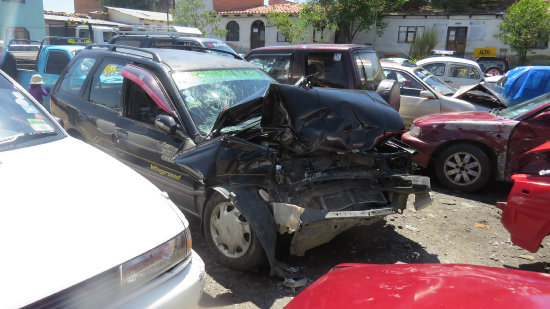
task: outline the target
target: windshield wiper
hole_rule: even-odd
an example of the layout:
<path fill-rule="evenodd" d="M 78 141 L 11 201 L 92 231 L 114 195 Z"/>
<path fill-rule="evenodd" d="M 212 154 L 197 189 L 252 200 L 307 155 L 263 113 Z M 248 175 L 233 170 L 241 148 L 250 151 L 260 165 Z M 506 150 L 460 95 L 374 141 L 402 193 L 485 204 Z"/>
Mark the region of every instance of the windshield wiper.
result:
<path fill-rule="evenodd" d="M 0 140 L 0 145 L 3 144 L 8 144 L 16 141 L 29 140 L 42 138 L 44 137 L 57 135 L 58 133 L 54 131 L 49 132 L 27 133 L 21 133 L 1 139 Z"/>

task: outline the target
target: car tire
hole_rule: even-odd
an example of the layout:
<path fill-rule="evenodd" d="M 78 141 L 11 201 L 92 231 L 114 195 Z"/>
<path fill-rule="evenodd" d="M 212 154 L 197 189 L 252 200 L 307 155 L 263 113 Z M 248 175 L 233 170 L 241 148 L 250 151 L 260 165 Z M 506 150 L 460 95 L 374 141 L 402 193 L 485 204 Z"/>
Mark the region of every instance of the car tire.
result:
<path fill-rule="evenodd" d="M 443 150 L 436 159 L 435 166 L 436 175 L 440 183 L 444 186 L 450 189 L 466 192 L 473 192 L 478 190 L 485 186 L 489 179 L 491 174 L 491 167 L 489 159 L 486 153 L 477 146 L 470 144 L 455 144 Z"/>
<path fill-rule="evenodd" d="M 265 254 L 262 246 L 246 219 L 232 203 L 231 201 L 218 194 L 214 194 L 208 201 L 205 208 L 203 223 L 203 227 L 209 247 L 214 254 L 219 263 L 235 270 L 243 270 L 255 268 L 265 263 Z"/>
<path fill-rule="evenodd" d="M 492 76 L 502 75 L 502 70 L 498 67 L 491 67 L 485 70 L 485 74 Z"/>

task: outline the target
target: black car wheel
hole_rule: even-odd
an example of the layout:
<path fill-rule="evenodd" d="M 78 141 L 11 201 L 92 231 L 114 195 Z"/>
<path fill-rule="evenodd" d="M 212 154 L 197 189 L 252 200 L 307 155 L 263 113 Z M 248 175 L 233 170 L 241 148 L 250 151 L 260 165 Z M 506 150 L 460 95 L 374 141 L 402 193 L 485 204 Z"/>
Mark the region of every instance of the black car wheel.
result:
<path fill-rule="evenodd" d="M 491 168 L 487 154 L 477 146 L 469 144 L 457 144 L 449 147 L 441 152 L 436 161 L 435 167 L 438 180 L 446 187 L 450 189 L 459 190 L 465 192 L 473 192 L 482 188 L 488 181 L 491 174 Z"/>
<path fill-rule="evenodd" d="M 240 270 L 250 269 L 258 266 L 265 262 L 265 255 L 262 246 L 252 230 L 246 219 L 236 207 L 229 200 L 218 194 L 216 194 L 209 199 L 206 205 L 203 225 L 208 244 L 218 260 L 221 264 L 233 269 Z"/>

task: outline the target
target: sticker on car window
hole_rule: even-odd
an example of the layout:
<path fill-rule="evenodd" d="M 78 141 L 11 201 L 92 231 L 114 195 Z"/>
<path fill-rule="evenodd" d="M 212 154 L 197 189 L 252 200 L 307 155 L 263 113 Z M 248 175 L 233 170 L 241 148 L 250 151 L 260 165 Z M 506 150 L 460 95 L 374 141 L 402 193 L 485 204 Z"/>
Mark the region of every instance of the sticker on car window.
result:
<path fill-rule="evenodd" d="M 333 61 L 341 61 L 342 54 L 340 53 L 335 53 L 333 57 Z"/>
<path fill-rule="evenodd" d="M 26 111 L 25 112 L 33 114 L 38 113 L 39 113 L 39 111 L 36 107 L 31 105 L 26 105 L 28 106 L 21 106 L 22 109 Z"/>
<path fill-rule="evenodd" d="M 54 131 L 53 127 L 49 124 L 43 119 L 27 119 L 27 121 L 34 130 L 38 132 L 47 132 Z"/>
<path fill-rule="evenodd" d="M 13 91 L 12 94 L 18 99 L 23 99 L 25 98 L 24 95 L 18 92 Z"/>
<path fill-rule="evenodd" d="M 174 80 L 180 89 L 200 85 L 205 83 L 210 84 L 227 81 L 250 80 L 270 80 L 270 77 L 259 70 L 246 70 L 219 70 L 205 71 L 183 72 L 177 72 L 173 74 Z"/>
<path fill-rule="evenodd" d="M 28 101 L 24 99 L 16 99 L 15 102 L 21 106 L 28 106 L 30 105 Z"/>

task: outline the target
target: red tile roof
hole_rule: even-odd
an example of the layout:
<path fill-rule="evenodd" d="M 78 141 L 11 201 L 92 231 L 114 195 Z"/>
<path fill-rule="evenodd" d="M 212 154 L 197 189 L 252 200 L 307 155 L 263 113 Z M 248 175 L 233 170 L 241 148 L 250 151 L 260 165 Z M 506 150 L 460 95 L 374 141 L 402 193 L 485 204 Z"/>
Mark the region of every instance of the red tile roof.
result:
<path fill-rule="evenodd" d="M 301 4 L 293 3 L 287 3 L 283 4 L 277 4 L 265 6 L 261 6 L 242 10 L 222 11 L 216 13 L 223 15 L 264 15 L 270 13 L 281 13 L 298 14 L 301 8 Z"/>

